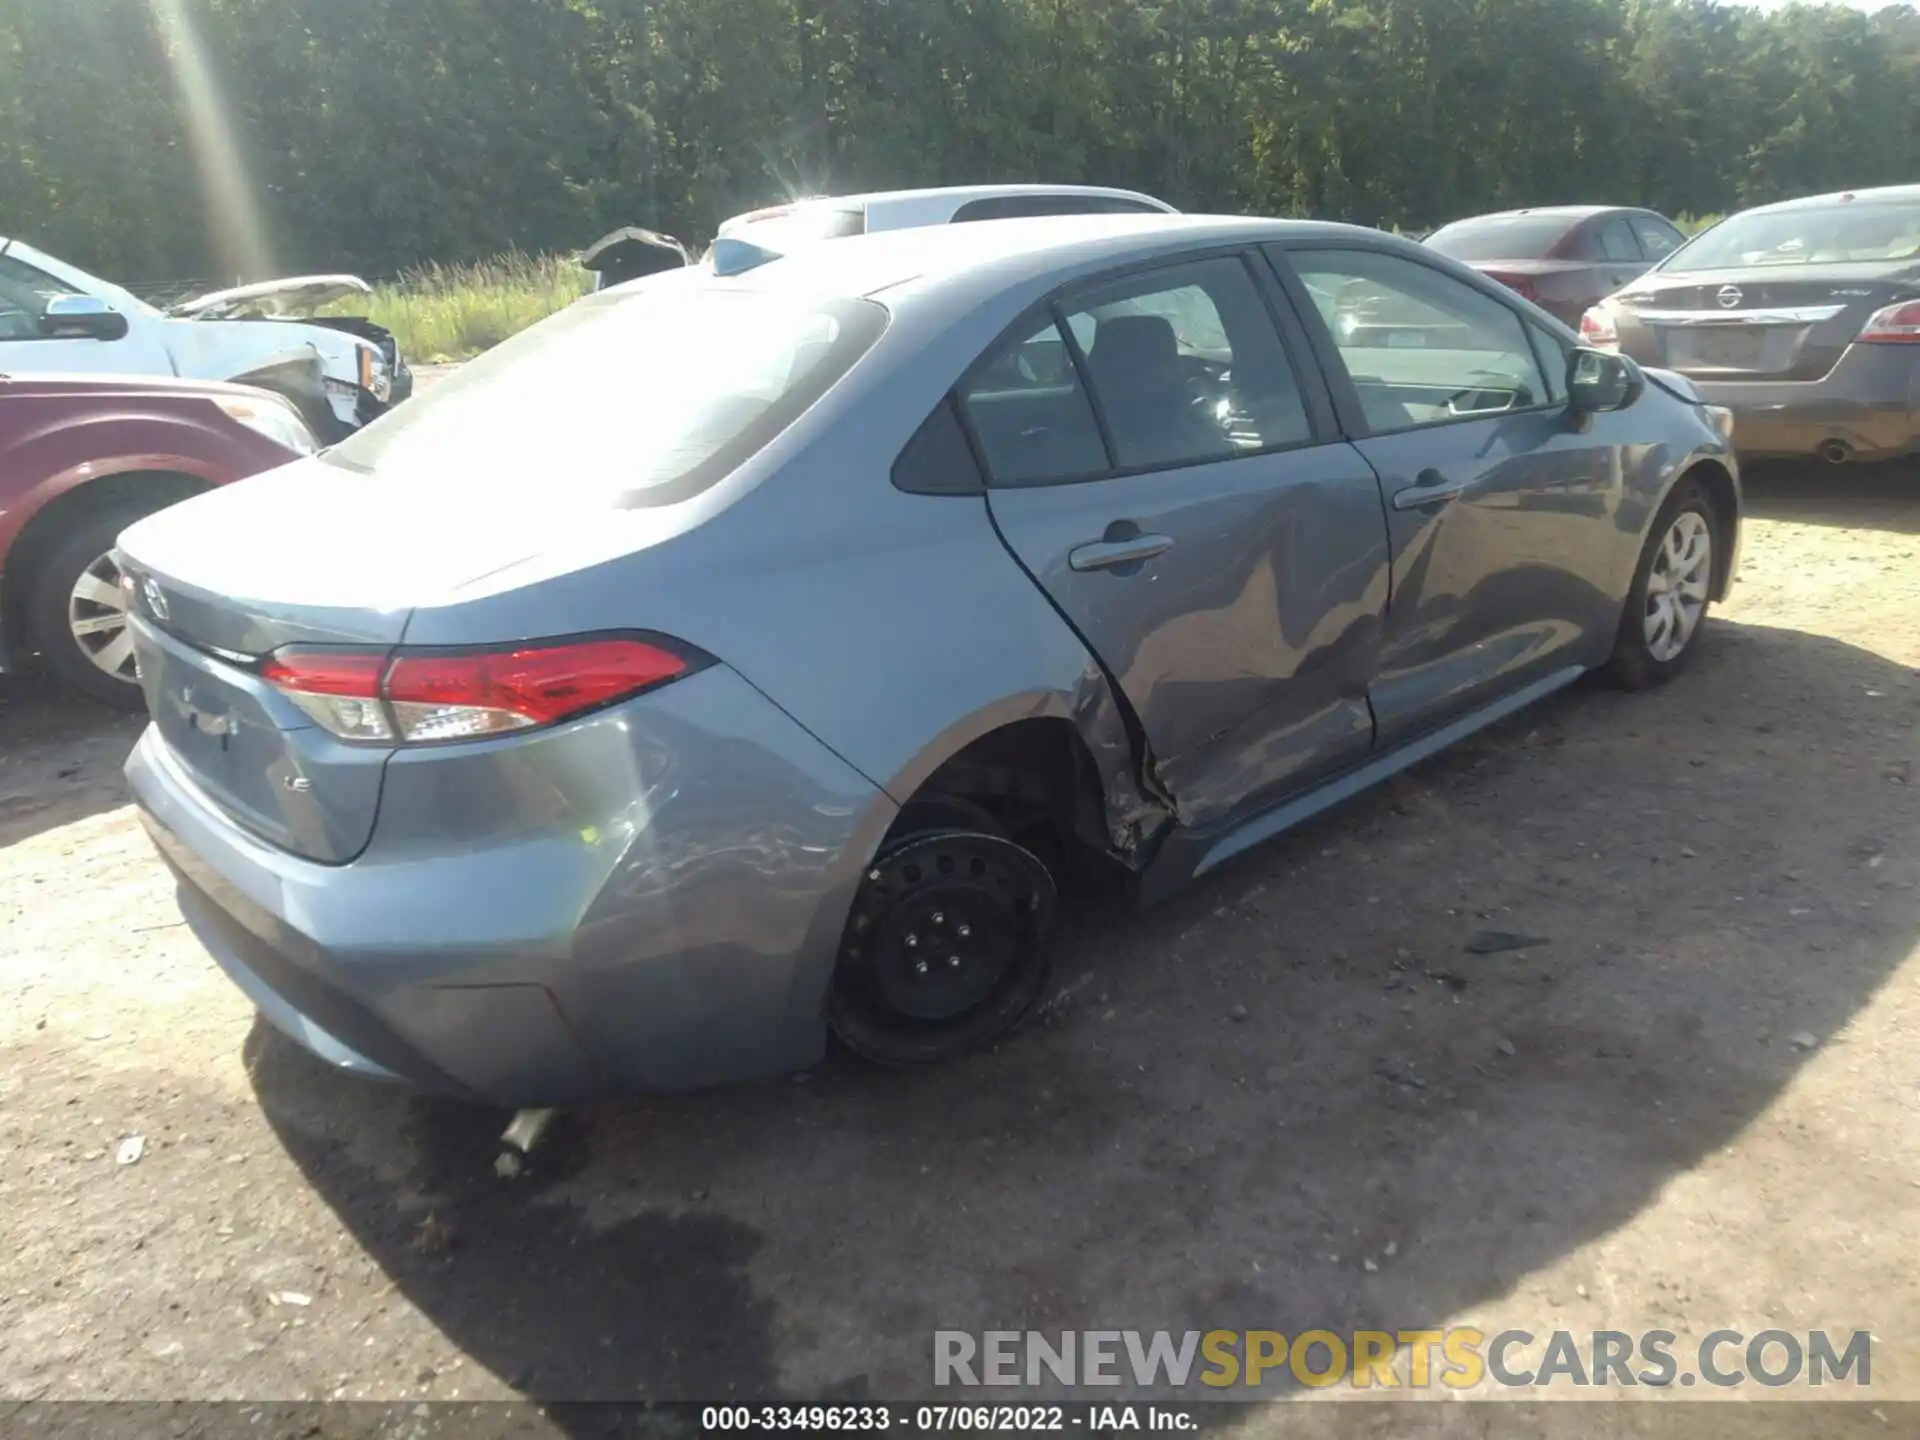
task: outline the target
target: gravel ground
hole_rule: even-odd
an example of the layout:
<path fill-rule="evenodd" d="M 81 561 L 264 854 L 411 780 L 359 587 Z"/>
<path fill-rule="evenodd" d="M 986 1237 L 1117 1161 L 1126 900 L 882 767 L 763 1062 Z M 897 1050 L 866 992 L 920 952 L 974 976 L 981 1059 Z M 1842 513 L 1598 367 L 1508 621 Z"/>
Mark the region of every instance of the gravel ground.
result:
<path fill-rule="evenodd" d="M 1631 697 L 1584 685 L 1243 860 L 1154 912 L 1073 917 L 1050 1018 L 998 1051 L 932 1074 L 887 1076 L 833 1063 L 805 1081 L 622 1104 L 567 1117 L 520 1181 L 492 1175 L 498 1118 L 331 1075 L 267 1031 L 179 925 L 168 882 L 126 805 L 118 768 L 137 726 L 13 681 L 0 703 L 0 1398 L 909 1397 L 927 1391 L 934 1328 L 1529 1328 L 1874 1330 L 1874 1398 L 1920 1400 L 1920 731 L 1920 474 L 1828 470 L 1756 478 L 1743 579 L 1688 677 L 1660 693 Z M 1488 929 L 1536 937 L 1526 949 L 1471 955 L 1467 942 Z"/>

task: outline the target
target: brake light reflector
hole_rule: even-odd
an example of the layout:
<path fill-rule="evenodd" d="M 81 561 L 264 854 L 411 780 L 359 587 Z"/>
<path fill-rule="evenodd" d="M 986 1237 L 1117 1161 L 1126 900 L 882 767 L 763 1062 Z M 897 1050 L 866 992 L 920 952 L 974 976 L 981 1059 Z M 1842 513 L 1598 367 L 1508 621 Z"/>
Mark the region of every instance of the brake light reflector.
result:
<path fill-rule="evenodd" d="M 1580 324 L 1580 335 L 1584 344 L 1594 349 L 1616 351 L 1619 347 L 1619 340 L 1616 326 L 1611 313 L 1605 305 L 1591 307 L 1583 314 Z"/>
<path fill-rule="evenodd" d="M 1870 316 L 1857 337 L 1858 343 L 1920 343 L 1920 301 L 1906 301 L 1884 307 Z"/>
<path fill-rule="evenodd" d="M 331 733 L 342 739 L 367 743 L 426 743 L 477 738 L 551 725 L 674 679 L 692 668 L 688 658 L 660 645 L 622 637 L 475 651 L 324 652 L 293 647 L 274 656 L 261 669 L 262 676 Z"/>
<path fill-rule="evenodd" d="M 386 655 L 379 652 L 319 652 L 294 650 L 269 658 L 260 671 L 263 678 L 283 692 L 289 700 L 323 727 L 340 738 L 366 742 L 391 742 L 395 734 L 388 714 L 378 700 L 379 682 Z"/>

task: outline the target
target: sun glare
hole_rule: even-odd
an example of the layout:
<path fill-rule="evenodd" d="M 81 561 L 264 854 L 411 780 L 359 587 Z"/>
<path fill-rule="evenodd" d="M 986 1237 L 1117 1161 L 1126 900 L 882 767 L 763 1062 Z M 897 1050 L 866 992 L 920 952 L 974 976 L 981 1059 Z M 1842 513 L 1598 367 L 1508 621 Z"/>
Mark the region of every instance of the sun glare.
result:
<path fill-rule="evenodd" d="M 270 277 L 274 272 L 272 245 L 227 109 L 184 0 L 149 0 L 174 83 L 184 110 L 208 222 L 226 278 L 253 280 Z"/>

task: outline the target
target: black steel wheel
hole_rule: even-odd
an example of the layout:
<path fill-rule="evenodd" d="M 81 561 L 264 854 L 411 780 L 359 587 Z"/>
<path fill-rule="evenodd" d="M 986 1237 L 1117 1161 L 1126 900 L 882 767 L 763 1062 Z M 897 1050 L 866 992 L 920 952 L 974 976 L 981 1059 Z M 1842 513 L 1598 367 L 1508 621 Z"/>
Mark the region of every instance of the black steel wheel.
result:
<path fill-rule="evenodd" d="M 828 1002 L 828 1019 L 836 1035 L 854 1052 L 881 1065 L 906 1066 L 941 1062 L 993 1043 L 1012 1029 L 1040 995 L 1049 970 L 1048 935 L 1056 899 L 1056 884 L 1048 867 L 1029 851 L 1000 835 L 970 829 L 941 829 L 906 837 L 884 852 L 864 876 L 850 913 Z"/>

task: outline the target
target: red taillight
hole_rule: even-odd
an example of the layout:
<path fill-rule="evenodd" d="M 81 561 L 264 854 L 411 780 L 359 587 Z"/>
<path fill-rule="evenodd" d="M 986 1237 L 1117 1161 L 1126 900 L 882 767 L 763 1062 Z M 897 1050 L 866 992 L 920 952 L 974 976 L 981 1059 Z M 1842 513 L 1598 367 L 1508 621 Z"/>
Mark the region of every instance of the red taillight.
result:
<path fill-rule="evenodd" d="M 1603 350 L 1617 350 L 1619 343 L 1617 328 L 1610 311 L 1604 306 L 1597 306 L 1587 310 L 1582 316 L 1580 324 L 1580 334 L 1583 343 L 1591 348 Z"/>
<path fill-rule="evenodd" d="M 1538 301 L 1538 292 L 1536 282 L 1531 278 L 1516 274 L 1494 270 L 1487 270 L 1482 272 L 1489 278 L 1505 286 L 1530 301 Z"/>
<path fill-rule="evenodd" d="M 1858 343 L 1905 344 L 1920 343 L 1920 301 L 1907 301 L 1884 307 L 1870 316 L 1857 337 Z"/>
<path fill-rule="evenodd" d="M 476 738 L 549 725 L 662 684 L 689 671 L 690 660 L 673 650 L 633 638 L 607 638 L 488 651 L 324 652 L 291 647 L 263 665 L 261 675 L 334 735 L 357 742 L 420 743 Z"/>

